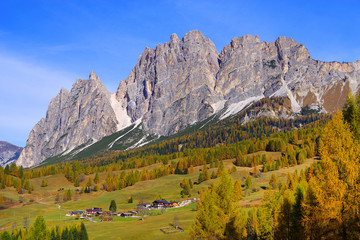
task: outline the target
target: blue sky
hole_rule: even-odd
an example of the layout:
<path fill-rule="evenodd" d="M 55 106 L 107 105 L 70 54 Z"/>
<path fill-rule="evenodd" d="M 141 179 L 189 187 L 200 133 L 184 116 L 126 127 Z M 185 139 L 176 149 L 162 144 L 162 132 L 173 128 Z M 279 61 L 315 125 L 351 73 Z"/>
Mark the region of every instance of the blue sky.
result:
<path fill-rule="evenodd" d="M 126 78 L 146 46 L 153 48 L 159 43 L 168 42 L 171 34 L 176 33 L 180 38 L 190 30 L 197 29 L 214 42 L 219 52 L 232 38 L 248 34 L 258 35 L 261 41 L 274 41 L 279 36 L 291 37 L 306 46 L 314 59 L 329 61 L 355 61 L 360 58 L 360 20 L 359 16 L 360 4 L 355 1 L 207 1 L 200 0 L 192 1 L 129 1 L 85 0 L 74 1 L 66 0 L 0 0 L 0 139 L 19 145 L 24 146 L 31 129 L 45 115 L 49 103 L 62 86 L 70 90 L 76 78 L 87 78 L 91 70 L 96 71 L 109 91 L 114 92 L 120 81 Z"/>

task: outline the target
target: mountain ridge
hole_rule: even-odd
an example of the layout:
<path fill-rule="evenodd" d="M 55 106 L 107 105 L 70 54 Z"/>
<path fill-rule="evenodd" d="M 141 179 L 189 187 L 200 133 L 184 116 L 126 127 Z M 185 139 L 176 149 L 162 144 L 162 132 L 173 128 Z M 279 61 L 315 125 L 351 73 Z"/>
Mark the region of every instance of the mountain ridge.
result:
<path fill-rule="evenodd" d="M 221 117 L 226 118 L 242 110 L 246 106 L 263 98 L 275 96 L 285 96 L 289 98 L 293 113 L 299 113 L 302 107 L 307 106 L 320 112 L 330 113 L 341 107 L 350 92 L 358 93 L 360 78 L 360 60 L 352 63 L 325 62 L 312 59 L 306 47 L 290 38 L 280 37 L 274 42 L 260 42 L 259 37 L 249 35 L 233 38 L 219 54 L 213 42 L 196 29 L 186 34 L 180 40 L 176 34 L 172 34 L 168 43 L 158 44 L 155 49 L 146 48 L 128 77 L 119 83 L 116 93 L 109 93 L 97 75 L 92 71 L 88 80 L 77 80 L 70 92 L 61 90 L 58 96 L 51 101 L 46 118 L 41 120 L 31 132 L 24 150 L 16 163 L 28 167 L 33 166 L 52 156 L 62 153 L 68 153 L 80 145 L 88 146 L 105 137 L 136 123 L 141 125 L 142 130 L 148 135 L 169 136 L 178 132 L 190 125 L 208 118 L 221 110 L 225 111 Z"/>
<path fill-rule="evenodd" d="M 23 148 L 10 143 L 5 141 L 0 141 L 0 165 L 1 167 L 5 167 L 6 165 L 10 165 L 15 162 L 18 158 Z"/>

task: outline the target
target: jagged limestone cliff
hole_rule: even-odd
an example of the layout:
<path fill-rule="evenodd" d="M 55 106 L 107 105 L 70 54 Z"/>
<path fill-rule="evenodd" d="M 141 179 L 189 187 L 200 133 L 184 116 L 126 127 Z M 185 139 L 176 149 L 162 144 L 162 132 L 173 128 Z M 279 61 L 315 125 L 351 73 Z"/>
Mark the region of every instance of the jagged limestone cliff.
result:
<path fill-rule="evenodd" d="M 59 94 L 52 100 L 47 111 L 45 118 L 41 119 L 31 131 L 25 147 L 16 163 L 27 167 L 38 164 L 47 158 L 61 153 L 68 152 L 80 145 L 88 145 L 99 140 L 103 137 L 116 132 L 118 123 L 116 114 L 111 104 L 111 95 L 102 84 L 100 78 L 92 72 L 88 80 L 84 80 L 78 79 L 69 93 L 66 89 L 61 89 Z"/>
<path fill-rule="evenodd" d="M 39 122 L 30 133 L 26 146 L 17 163 L 26 166 L 33 166 L 54 155 L 68 152 L 81 144 L 85 146 L 134 123 L 142 123 L 141 127 L 146 133 L 169 136 L 220 111 L 220 118 L 231 116 L 253 102 L 270 96 L 288 96 L 293 114 L 297 113 L 306 105 L 323 112 L 332 112 L 341 107 L 350 91 L 357 93 L 360 81 L 360 61 L 353 63 L 324 62 L 312 59 L 306 47 L 290 38 L 280 37 L 274 42 L 260 42 L 259 38 L 248 35 L 234 39 L 218 54 L 215 46 L 211 40 L 206 38 L 197 30 L 188 33 L 180 40 L 176 34 L 171 35 L 170 42 L 157 45 L 155 49 L 146 48 L 128 77 L 120 83 L 116 93 L 110 94 L 93 72 L 88 80 L 77 80 L 69 94 L 64 88 L 50 104 L 46 117 Z M 283 116 L 289 116 L 288 112 Z"/>
<path fill-rule="evenodd" d="M 171 135 L 183 129 L 190 124 L 203 120 L 226 106 L 227 110 L 222 117 L 227 117 L 239 111 L 248 104 L 265 97 L 278 96 L 288 96 L 291 101 L 291 105 L 294 112 L 300 112 L 301 107 L 308 105 L 324 112 L 332 112 L 342 106 L 350 90 L 356 93 L 359 86 L 359 70 L 360 62 L 352 63 L 330 63 L 313 60 L 303 44 L 299 44 L 291 38 L 279 37 L 274 43 L 260 42 L 259 38 L 248 35 L 240 38 L 235 38 L 218 54 L 213 43 L 196 30 L 185 34 L 181 41 L 174 33 L 169 43 L 160 44 L 154 49 L 146 48 L 135 67 L 125 81 L 120 82 L 116 96 L 133 121 L 141 119 L 147 132 L 162 135 Z"/>
<path fill-rule="evenodd" d="M 358 91 L 360 79 L 360 61 L 353 63 L 324 62 L 311 59 L 310 54 L 303 44 L 299 44 L 291 38 L 280 37 L 274 42 L 269 43 L 265 42 L 260 42 L 258 37 L 253 37 L 249 35 L 239 38 L 235 38 L 224 48 L 219 57 L 220 66 L 220 70 L 217 76 L 215 91 L 218 95 L 223 95 L 228 104 L 233 104 L 233 108 L 237 106 L 239 102 L 246 101 L 251 98 L 258 99 L 263 97 L 278 96 L 288 96 L 291 101 L 292 108 L 294 112 L 299 112 L 303 106 L 308 105 L 326 112 L 332 112 L 342 106 L 350 90 L 354 93 Z"/>
<path fill-rule="evenodd" d="M 22 150 L 22 147 L 19 147 L 9 143 L 5 141 L 0 141 L 0 166 L 4 168 L 6 165 L 10 165 L 17 160 Z"/>
<path fill-rule="evenodd" d="M 210 40 L 205 38 L 199 31 L 192 31 L 185 35 L 180 41 L 176 34 L 172 34 L 170 43 L 160 44 L 154 49 L 146 48 L 135 67 L 125 81 L 120 82 L 117 92 L 117 99 L 122 102 L 133 121 L 142 119 L 146 131 L 161 135 L 170 135 L 175 133 L 184 128 L 191 123 L 195 123 L 204 119 L 213 113 L 213 109 L 209 105 L 215 84 L 216 79 L 215 76 L 219 69 L 218 62 L 218 54 L 214 45 Z"/>

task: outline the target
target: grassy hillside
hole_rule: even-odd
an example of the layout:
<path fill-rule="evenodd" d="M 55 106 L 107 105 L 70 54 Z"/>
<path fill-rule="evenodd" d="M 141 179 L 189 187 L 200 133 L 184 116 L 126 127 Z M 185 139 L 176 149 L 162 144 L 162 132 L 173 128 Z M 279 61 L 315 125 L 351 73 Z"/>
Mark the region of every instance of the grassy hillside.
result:
<path fill-rule="evenodd" d="M 7 188 L 1 191 L 6 198 L 10 198 L 17 202 L 16 204 L 7 209 L 0 211 L 0 229 L 10 229 L 15 226 L 23 226 L 25 216 L 29 218 L 29 222 L 32 223 L 37 215 L 42 214 L 50 225 L 62 225 L 76 222 L 81 220 L 74 220 L 74 217 L 65 217 L 65 212 L 73 210 L 82 210 L 93 207 L 100 207 L 104 209 L 108 209 L 111 200 L 116 200 L 118 211 L 134 209 L 140 198 L 151 203 L 159 195 L 168 200 L 181 200 L 180 195 L 181 189 L 179 185 L 184 178 L 189 179 L 196 183 L 200 171 L 202 167 L 195 167 L 194 173 L 186 175 L 171 175 L 153 180 L 139 182 L 134 185 L 118 191 L 108 192 L 103 191 L 86 194 L 76 194 L 73 191 L 73 200 L 65 203 L 54 204 L 54 198 L 60 187 L 73 190 L 77 189 L 61 174 L 31 179 L 35 188 L 33 193 L 21 195 L 25 199 L 23 203 L 18 203 L 19 196 L 14 188 Z M 135 218 L 118 218 L 112 222 L 100 222 L 94 223 L 89 221 L 85 221 L 88 232 L 91 239 L 117 239 L 118 236 L 122 239 L 182 239 L 186 238 L 189 228 L 193 221 L 195 204 L 186 207 L 167 210 L 161 215 L 147 217 L 143 222 Z M 285 182 L 287 174 L 303 168 L 310 165 L 314 160 L 309 158 L 304 164 L 261 174 L 258 178 L 253 177 L 253 190 L 239 203 L 244 206 L 258 205 L 265 191 L 273 191 L 271 190 L 266 190 L 272 173 L 275 173 L 280 181 Z M 186 230 L 182 233 L 164 234 L 159 230 L 173 223 L 175 215 L 178 219 L 179 225 Z M 236 167 L 237 171 L 230 175 L 235 179 L 242 179 L 242 184 L 244 184 L 244 178 L 254 169 L 247 167 Z M 195 186 L 191 191 L 192 197 L 198 198 L 198 191 L 207 187 L 217 179 L 212 179 Z M 261 152 L 257 154 L 265 154 L 275 159 L 280 157 L 282 153 L 270 152 Z M 234 159 L 223 160 L 225 168 L 229 169 L 233 167 Z M 40 183 L 45 178 L 48 183 L 48 187 L 40 187 Z M 134 197 L 134 203 L 126 203 L 126 199 L 130 196 Z M 100 173 L 100 180 L 105 179 L 107 173 Z M 216 168 L 209 169 L 210 173 L 217 170 Z M 94 177 L 94 175 L 90 175 L 85 178 Z M 149 169 L 155 166 L 148 166 Z M 32 198 L 33 202 L 29 202 Z"/>

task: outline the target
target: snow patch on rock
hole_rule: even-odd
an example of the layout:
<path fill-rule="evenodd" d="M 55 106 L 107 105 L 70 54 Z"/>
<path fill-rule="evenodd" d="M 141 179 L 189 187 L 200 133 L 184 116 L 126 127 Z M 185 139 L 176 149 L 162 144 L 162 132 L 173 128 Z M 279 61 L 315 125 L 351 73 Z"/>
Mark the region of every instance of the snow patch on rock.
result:
<path fill-rule="evenodd" d="M 132 131 L 141 123 L 142 119 L 143 118 L 139 119 L 134 122 L 134 126 L 128 131 L 126 132 L 122 135 L 117 138 L 112 142 L 108 145 L 108 150 L 112 148 L 115 143 L 130 132 Z"/>
<path fill-rule="evenodd" d="M 301 108 L 291 91 L 288 88 L 285 82 L 286 81 L 282 81 L 282 87 L 270 96 L 282 96 L 280 97 L 288 96 L 291 102 L 292 109 L 295 113 L 299 113 L 301 110 Z"/>
<path fill-rule="evenodd" d="M 214 113 L 216 113 L 223 109 L 225 105 L 226 101 L 227 100 L 222 100 L 220 101 L 219 101 L 215 103 L 211 104 L 212 109 L 213 107 Z"/>
<path fill-rule="evenodd" d="M 241 101 L 237 103 L 230 104 L 227 109 L 225 113 L 221 115 L 220 120 L 224 119 L 239 112 L 245 108 L 248 105 L 254 102 L 258 101 L 263 98 L 264 98 L 264 95 L 261 95 L 257 96 L 251 97 L 245 100 Z"/>
<path fill-rule="evenodd" d="M 142 146 L 148 143 L 148 142 L 145 141 L 147 137 L 146 135 L 142 137 L 138 142 L 126 149 L 127 150 Z"/>
<path fill-rule="evenodd" d="M 118 123 L 117 126 L 117 131 L 119 131 L 131 125 L 131 118 L 127 115 L 127 111 L 126 110 L 116 98 L 116 93 L 112 93 L 110 97 L 110 102 L 111 106 L 113 109 Z"/>

